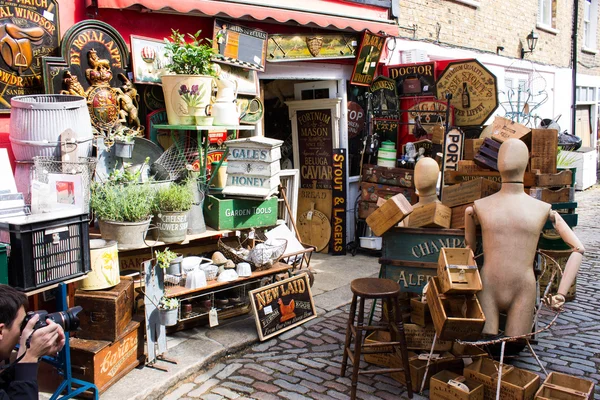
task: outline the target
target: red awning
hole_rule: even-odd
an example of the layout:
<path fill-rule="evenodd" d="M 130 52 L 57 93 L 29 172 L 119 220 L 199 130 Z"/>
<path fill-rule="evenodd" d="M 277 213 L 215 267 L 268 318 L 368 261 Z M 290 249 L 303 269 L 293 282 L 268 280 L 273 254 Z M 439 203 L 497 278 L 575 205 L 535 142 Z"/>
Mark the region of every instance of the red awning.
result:
<path fill-rule="evenodd" d="M 265 6 L 219 0 L 85 0 L 88 6 L 94 5 L 99 8 L 122 9 L 132 9 L 141 8 L 159 12 L 188 14 L 193 13 L 200 13 L 209 16 L 226 16 L 237 19 L 247 17 L 262 21 L 271 19 L 281 23 L 294 21 L 302 25 L 317 26 L 324 28 L 344 30 L 353 30 L 359 32 L 367 29 L 375 33 L 382 31 L 389 35 L 398 36 L 398 28 L 394 21 L 389 21 L 376 17 L 384 14 L 379 10 L 362 9 L 362 15 L 358 18 L 341 17 L 339 14 L 350 15 L 354 14 L 346 13 L 340 3 L 335 4 L 338 15 L 331 15 L 324 13 L 301 11 L 283 8 L 276 8 L 271 5 L 267 7 Z M 373 15 L 371 19 L 364 17 L 367 15 Z"/>

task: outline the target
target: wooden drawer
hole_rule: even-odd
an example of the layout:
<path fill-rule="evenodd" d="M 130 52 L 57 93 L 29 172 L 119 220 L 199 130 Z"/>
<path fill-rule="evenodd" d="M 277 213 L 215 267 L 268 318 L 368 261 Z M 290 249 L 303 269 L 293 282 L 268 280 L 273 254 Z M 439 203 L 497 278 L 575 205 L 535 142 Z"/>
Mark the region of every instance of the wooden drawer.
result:
<path fill-rule="evenodd" d="M 84 339 L 101 340 L 113 342 L 122 336 L 131 321 L 133 308 L 134 294 L 133 279 L 129 277 L 121 277 L 121 282 L 110 290 L 90 291 L 76 290 L 74 304 L 80 306 L 84 309 L 79 313 L 81 331 L 77 332 L 78 338 Z"/>

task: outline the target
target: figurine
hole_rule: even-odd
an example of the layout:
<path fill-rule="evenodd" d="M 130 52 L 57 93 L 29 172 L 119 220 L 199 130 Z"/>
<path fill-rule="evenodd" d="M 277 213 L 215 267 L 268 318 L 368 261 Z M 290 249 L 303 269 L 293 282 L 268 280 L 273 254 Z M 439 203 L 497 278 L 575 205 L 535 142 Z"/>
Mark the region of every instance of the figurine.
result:
<path fill-rule="evenodd" d="M 574 233 L 558 213 L 551 209 L 551 205 L 533 198 L 524 192 L 523 179 L 529 156 L 527 147 L 521 140 L 509 139 L 501 145 L 498 155 L 498 167 L 502 180 L 501 190 L 497 193 L 476 201 L 472 207 L 468 207 L 465 212 L 465 241 L 468 248 L 476 250 L 476 223 L 481 226 L 483 241 L 484 264 L 481 270 L 483 290 L 477 294 L 486 319 L 483 334 L 498 335 L 499 327 L 499 312 L 505 312 L 507 317 L 504 335 L 511 337 L 529 334 L 532 330 L 537 291 L 533 265 L 536 249 L 540 234 L 547 220 L 551 220 L 559 235 L 573 250 L 567 262 L 557 295 L 552 296 L 550 304 L 553 309 L 560 309 L 565 301 L 565 295 L 574 281 L 582 260 L 584 248 Z"/>
<path fill-rule="evenodd" d="M 118 78 L 124 84 L 120 89 L 116 89 L 117 93 L 117 99 L 120 109 L 119 113 L 120 117 L 119 122 L 128 124 L 132 128 L 136 130 L 141 130 L 141 124 L 138 116 L 139 100 L 139 96 L 137 91 L 130 80 L 123 74 L 118 74 Z"/>

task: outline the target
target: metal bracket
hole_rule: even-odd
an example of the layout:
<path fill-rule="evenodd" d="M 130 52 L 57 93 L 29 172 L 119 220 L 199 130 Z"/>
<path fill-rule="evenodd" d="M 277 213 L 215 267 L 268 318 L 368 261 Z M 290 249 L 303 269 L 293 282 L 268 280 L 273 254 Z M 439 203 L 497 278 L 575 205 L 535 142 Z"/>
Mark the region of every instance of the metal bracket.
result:
<path fill-rule="evenodd" d="M 418 27 L 418 25 L 417 24 L 413 24 L 412 27 L 408 27 L 400 25 L 398 25 L 399 28 L 405 30 L 414 32 L 413 33 L 413 39 L 416 39 L 416 34 Z"/>

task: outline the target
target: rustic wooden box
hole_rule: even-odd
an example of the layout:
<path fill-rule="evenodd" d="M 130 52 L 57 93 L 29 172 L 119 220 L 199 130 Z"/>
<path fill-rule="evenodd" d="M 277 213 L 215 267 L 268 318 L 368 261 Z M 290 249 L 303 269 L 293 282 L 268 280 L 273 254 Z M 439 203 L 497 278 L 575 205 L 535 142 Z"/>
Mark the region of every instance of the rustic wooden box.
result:
<path fill-rule="evenodd" d="M 376 183 L 394 186 L 410 187 L 414 187 L 414 170 L 410 169 L 384 167 L 367 164 L 364 164 L 362 171 L 362 182 Z"/>
<path fill-rule="evenodd" d="M 275 225 L 277 221 L 278 203 L 277 197 L 274 196 L 265 200 L 259 199 L 255 200 L 242 198 L 225 198 L 221 196 L 208 195 L 204 202 L 204 216 L 206 220 L 206 224 L 213 228 L 218 230 L 233 229 L 241 229 L 255 227 L 271 226 Z"/>
<path fill-rule="evenodd" d="M 360 201 L 358 204 L 358 210 L 359 218 L 361 219 L 365 219 L 367 218 L 374 212 L 378 209 L 377 203 L 371 202 Z"/>
<path fill-rule="evenodd" d="M 555 399 L 566 400 L 594 400 L 594 382 L 577 377 L 561 373 L 551 372 L 546 379 L 538 391 L 535 396 L 535 400 L 551 400 Z"/>
<path fill-rule="evenodd" d="M 484 386 L 480 383 L 464 379 L 464 377 L 456 373 L 450 371 L 444 370 L 431 377 L 430 384 L 430 400 L 447 400 L 451 399 L 466 400 L 484 400 Z M 468 393 L 467 393 L 447 383 L 451 380 L 456 380 L 457 378 L 470 389 Z"/>
<path fill-rule="evenodd" d="M 485 317 L 478 300 L 475 295 L 445 295 L 440 293 L 440 284 L 437 277 L 433 277 L 429 282 L 426 294 L 427 299 L 437 335 L 440 339 L 449 340 L 461 339 L 465 340 L 479 339 L 485 323 Z"/>
<path fill-rule="evenodd" d="M 501 144 L 495 140 L 489 138 L 485 138 L 483 143 L 480 147 L 473 160 L 480 167 L 498 171 L 498 155 L 499 149 Z"/>
<path fill-rule="evenodd" d="M 485 178 L 492 181 L 496 182 L 501 183 L 501 177 L 499 172 L 493 171 L 487 171 L 463 172 L 448 170 L 444 171 L 444 183 L 447 185 L 451 185 L 469 181 L 479 178 Z M 524 172 L 524 187 L 528 188 L 529 187 L 535 186 L 535 174 L 531 172 Z"/>
<path fill-rule="evenodd" d="M 425 327 L 433 322 L 429 310 L 428 304 L 425 302 L 423 302 L 416 298 L 412 298 L 410 301 L 411 309 L 411 322 L 424 328 Z"/>
<path fill-rule="evenodd" d="M 388 200 L 371 214 L 367 217 L 366 222 L 376 236 L 381 236 L 388 230 L 397 224 L 413 212 L 413 208 L 403 194 L 397 194 Z"/>
<path fill-rule="evenodd" d="M 413 350 L 430 350 L 433 343 L 433 339 L 435 334 L 435 329 L 432 324 L 423 327 L 416 324 L 405 323 L 404 325 L 405 335 L 407 343 L 407 348 Z M 439 337 L 434 348 L 434 351 L 449 351 L 452 346 L 452 341 L 440 340 Z"/>
<path fill-rule="evenodd" d="M 530 169 L 532 170 L 536 169 L 543 173 L 555 174 L 557 169 L 558 131 L 553 129 L 532 129 L 531 134 L 530 157 Z"/>
<path fill-rule="evenodd" d="M 531 140 L 531 129 L 523 125 L 506 118 L 498 116 L 496 116 L 492 124 L 492 133 L 491 137 L 495 140 L 502 143 L 507 140 L 513 138 L 522 140 L 529 145 Z"/>
<path fill-rule="evenodd" d="M 430 385 L 430 378 L 437 373 L 443 370 L 449 370 L 457 373 L 461 373 L 464 365 L 463 361 L 455 357 L 449 352 L 442 352 L 437 359 L 431 360 L 427 377 L 425 373 L 427 366 L 427 356 L 429 356 L 429 352 L 423 353 L 421 359 L 417 353 L 408 351 L 412 388 L 414 392 L 418 392 L 424 379 L 426 380 L 424 388 L 428 389 Z M 392 373 L 391 378 L 405 385 L 405 378 L 403 373 Z M 391 367 L 402 367 L 399 357 L 395 356 L 398 361 Z"/>
<path fill-rule="evenodd" d="M 469 203 L 458 206 L 451 207 L 451 224 L 450 229 L 465 229 L 465 213 L 467 208 L 473 206 L 474 203 Z"/>
<path fill-rule="evenodd" d="M 504 364 L 503 369 L 501 388 L 501 399 L 506 400 L 532 400 L 540 385 L 540 378 L 537 374 Z M 497 382 L 499 363 L 488 358 L 480 358 L 465 368 L 463 373 L 466 378 L 483 384 L 484 388 L 484 399 L 494 400 L 496 397 Z"/>
<path fill-rule="evenodd" d="M 573 185 L 573 171 L 569 170 L 563 170 L 555 174 L 545 173 L 537 173 L 535 177 L 536 178 L 535 187 L 564 187 Z"/>
<path fill-rule="evenodd" d="M 573 202 L 575 197 L 575 188 L 571 187 L 565 187 L 561 189 L 554 190 L 547 188 L 543 188 L 531 187 L 528 192 L 530 196 L 542 201 L 549 203 L 558 203 Z"/>
<path fill-rule="evenodd" d="M 472 345 L 460 344 L 457 342 L 453 342 L 451 353 L 458 357 L 470 357 L 471 359 L 475 359 L 489 356 L 487 352 L 479 347 Z"/>
<path fill-rule="evenodd" d="M 462 173 L 481 172 L 489 171 L 489 170 L 482 168 L 476 164 L 473 160 L 459 160 L 457 166 L 457 171 Z"/>
<path fill-rule="evenodd" d="M 465 141 L 464 160 L 473 160 L 475 156 L 479 150 L 484 141 L 484 139 L 466 139 Z"/>
<path fill-rule="evenodd" d="M 394 186 L 362 182 L 360 186 L 361 192 L 361 201 L 376 202 L 381 198 L 387 200 L 398 194 L 403 194 L 411 204 L 416 203 L 418 200 L 415 189 L 398 186 Z"/>
<path fill-rule="evenodd" d="M 438 260 L 438 275 L 441 292 L 445 294 L 471 294 L 479 292 L 482 288 L 482 284 L 478 268 L 472 250 L 464 248 L 441 248 Z"/>
<path fill-rule="evenodd" d="M 107 341 L 89 340 L 74 338 L 70 339 L 72 371 L 73 377 L 95 384 L 101 393 L 128 373 L 140 363 L 140 358 L 143 362 L 144 348 L 144 339 L 143 326 L 139 322 L 131 321 L 127 326 L 122 336 L 113 342 Z"/>
<path fill-rule="evenodd" d="M 442 203 L 449 207 L 453 207 L 474 202 L 474 201 L 491 195 L 499 191 L 501 187 L 501 184 L 485 178 L 477 178 L 470 181 L 444 187 L 442 194 Z"/>
<path fill-rule="evenodd" d="M 451 212 L 450 208 L 442 204 L 443 203 L 432 203 L 419 207 L 413 209 L 413 211 L 408 220 L 408 227 L 412 228 L 427 227 L 449 228 L 451 220 Z"/>
<path fill-rule="evenodd" d="M 134 290 L 133 279 L 129 277 L 121 277 L 121 282 L 116 286 L 111 289 L 106 290 L 92 291 L 76 290 L 73 304 L 82 306 L 83 310 L 78 314 L 80 321 L 81 331 L 77 331 L 77 337 L 81 339 L 101 340 L 113 342 L 123 335 L 125 331 L 132 319 L 134 299 Z"/>

